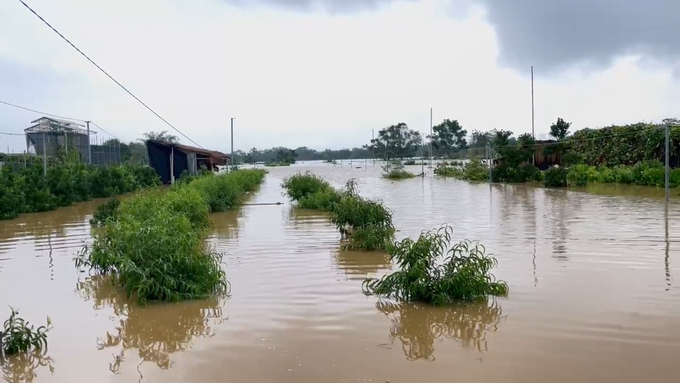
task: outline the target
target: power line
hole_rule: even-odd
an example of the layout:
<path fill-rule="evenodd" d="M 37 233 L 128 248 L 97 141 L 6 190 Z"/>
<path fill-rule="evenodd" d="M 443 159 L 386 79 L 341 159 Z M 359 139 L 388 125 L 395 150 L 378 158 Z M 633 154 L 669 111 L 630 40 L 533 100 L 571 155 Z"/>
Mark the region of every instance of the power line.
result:
<path fill-rule="evenodd" d="M 20 2 L 31 12 L 65 41 L 70 45 L 91 63 L 120 87 L 131 96 L 166 124 L 176 131 L 181 135 L 202 149 L 203 147 L 194 141 L 177 128 L 170 123 L 156 112 L 113 77 L 84 53 L 63 35 L 51 25 L 42 17 L 22 0 L 17 0 Z"/>
<path fill-rule="evenodd" d="M 25 136 L 25 134 L 23 133 L 12 133 L 4 132 L 0 132 L 0 135 L 4 135 L 17 136 Z"/>
<path fill-rule="evenodd" d="M 91 124 L 95 126 L 99 129 L 108 134 L 120 142 L 124 142 L 123 141 L 114 135 L 107 131 L 103 128 L 95 123 L 91 121 L 90 122 Z"/>
<path fill-rule="evenodd" d="M 66 117 L 49 113 L 39 111 L 18 105 L 7 102 L 0 100 L 0 104 L 2 104 L 10 106 L 28 111 L 40 114 L 47 116 L 59 118 L 69 120 L 80 121 L 85 122 L 86 120 L 74 118 Z"/>

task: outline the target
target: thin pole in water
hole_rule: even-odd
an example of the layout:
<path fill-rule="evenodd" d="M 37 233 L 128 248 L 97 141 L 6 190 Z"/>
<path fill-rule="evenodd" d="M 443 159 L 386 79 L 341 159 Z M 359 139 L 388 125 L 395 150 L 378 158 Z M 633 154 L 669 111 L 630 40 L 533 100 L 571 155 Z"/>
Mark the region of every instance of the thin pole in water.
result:
<path fill-rule="evenodd" d="M 374 129 L 372 129 L 372 143 L 371 141 L 372 150 L 373 164 L 375 164 L 375 144 L 374 142 L 375 138 Z"/>
<path fill-rule="evenodd" d="M 432 141 L 433 117 L 433 109 L 431 106 L 430 111 L 430 137 L 429 148 L 429 155 L 431 162 L 432 160 Z"/>
<path fill-rule="evenodd" d="M 487 143 L 486 150 L 486 156 L 488 160 L 489 172 L 489 182 L 491 185 L 492 181 L 492 170 L 491 151 L 489 146 Z"/>
<path fill-rule="evenodd" d="M 235 118 L 232 117 L 231 120 L 231 145 L 230 162 L 232 169 L 234 165 L 234 160 L 233 156 L 234 152 L 234 134 L 233 136 L 234 120 Z"/>
<path fill-rule="evenodd" d="M 45 178 L 47 175 L 47 159 L 46 140 L 46 136 L 44 132 L 43 135 L 43 155 L 44 173 Z"/>
<path fill-rule="evenodd" d="M 670 153 L 670 137 L 669 139 L 670 124 L 667 123 L 665 127 L 665 194 L 666 206 L 668 206 L 669 200 L 669 186 L 670 181 L 669 180 L 670 166 L 669 161 Z"/>
<path fill-rule="evenodd" d="M 535 141 L 535 119 L 534 98 L 534 69 L 532 65 L 531 68 L 531 115 L 532 133 L 532 137 Z M 535 149 L 532 155 L 532 164 L 535 164 Z"/>

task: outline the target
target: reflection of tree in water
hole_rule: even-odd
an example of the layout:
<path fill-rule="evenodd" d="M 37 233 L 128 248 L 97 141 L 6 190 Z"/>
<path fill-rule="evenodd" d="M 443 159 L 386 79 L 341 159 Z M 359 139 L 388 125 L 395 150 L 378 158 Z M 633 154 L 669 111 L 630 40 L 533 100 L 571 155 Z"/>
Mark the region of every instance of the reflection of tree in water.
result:
<path fill-rule="evenodd" d="M 194 337 L 209 337 L 214 335 L 211 325 L 223 323 L 222 314 L 223 298 L 214 298 L 173 303 L 156 303 L 143 307 L 128 302 L 120 291 L 114 288 L 105 277 L 95 276 L 78 283 L 77 289 L 84 298 L 93 300 L 95 309 L 110 306 L 118 317 L 119 324 L 113 332 L 107 332 L 106 336 L 98 340 L 98 349 L 102 350 L 112 347 L 123 347 L 121 352 L 110 365 L 111 372 L 117 373 L 128 349 L 137 349 L 142 362 L 152 362 L 162 369 L 171 368 L 170 354 L 186 350 Z"/>
<path fill-rule="evenodd" d="M 565 261 L 569 258 L 565 255 L 567 252 L 567 239 L 569 236 L 569 231 L 566 223 L 570 215 L 581 206 L 576 199 L 570 199 L 567 191 L 563 190 L 545 190 L 545 194 L 549 203 L 549 228 L 552 232 L 553 242 L 553 256 L 559 260 Z"/>
<path fill-rule="evenodd" d="M 54 373 L 53 359 L 45 355 L 45 350 L 37 350 L 29 353 L 21 353 L 14 355 L 8 356 L 4 361 L 0 355 L 0 363 L 3 375 L 3 379 L 9 382 L 31 382 L 39 376 L 36 371 L 42 367 L 47 367 L 51 373 Z"/>
<path fill-rule="evenodd" d="M 350 280 L 358 279 L 363 281 L 367 275 L 376 273 L 381 270 L 389 269 L 391 266 L 390 256 L 386 253 L 378 251 L 364 252 L 366 251 L 349 251 L 339 250 L 335 255 L 336 262 L 339 268 L 342 269 Z"/>
<path fill-rule="evenodd" d="M 502 317 L 502 308 L 493 300 L 493 301 L 476 304 L 464 304 L 446 307 L 434 307 L 417 303 L 394 303 L 386 301 L 379 301 L 376 305 L 377 309 L 393 321 L 390 330 L 390 340 L 398 339 L 402 345 L 402 349 L 408 360 L 435 360 L 434 351 L 434 340 L 453 339 L 459 342 L 463 347 L 477 350 L 481 352 L 487 351 L 486 332 L 491 331 L 496 331 Z"/>

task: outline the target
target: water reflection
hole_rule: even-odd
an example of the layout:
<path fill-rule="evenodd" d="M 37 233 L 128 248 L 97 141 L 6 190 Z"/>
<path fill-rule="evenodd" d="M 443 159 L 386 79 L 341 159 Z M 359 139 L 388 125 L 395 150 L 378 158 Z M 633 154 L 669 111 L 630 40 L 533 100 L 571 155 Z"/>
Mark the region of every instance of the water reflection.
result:
<path fill-rule="evenodd" d="M 386 253 L 377 251 L 368 252 L 362 251 L 348 251 L 340 250 L 335 253 L 335 261 L 339 268 L 345 272 L 348 280 L 364 280 L 370 274 L 374 274 L 381 270 L 389 269 L 391 266 L 390 256 Z"/>
<path fill-rule="evenodd" d="M 573 214 L 579 207 L 578 196 L 575 198 L 570 198 L 566 190 L 546 189 L 544 191 L 546 197 L 547 207 L 549 210 L 548 223 L 551 233 L 553 249 L 553 256 L 560 261 L 566 261 L 569 259 L 567 255 L 567 241 L 570 236 L 568 227 L 569 219 L 569 213 Z"/>
<path fill-rule="evenodd" d="M 53 361 L 50 357 L 45 355 L 45 350 L 37 350 L 29 353 L 22 353 L 8 357 L 4 361 L 0 355 L 0 363 L 3 375 L 3 379 L 8 382 L 33 382 L 38 376 L 37 371 L 46 366 L 52 375 L 55 370 Z"/>
<path fill-rule="evenodd" d="M 214 335 L 213 326 L 221 324 L 225 319 L 222 310 L 224 299 L 218 297 L 202 300 L 195 300 L 176 303 L 158 303 L 143 307 L 128 302 L 118 289 L 114 288 L 106 277 L 95 276 L 78 283 L 77 289 L 84 298 L 93 301 L 95 310 L 110 306 L 116 315 L 111 320 L 117 320 L 118 324 L 113 332 L 107 332 L 105 336 L 97 341 L 97 349 L 102 350 L 112 348 L 121 348 L 120 354 L 116 355 L 110 366 L 111 372 L 118 373 L 129 349 L 136 349 L 141 362 L 152 362 L 162 369 L 169 369 L 172 365 L 170 354 L 187 350 L 194 337 L 210 337 Z"/>
<path fill-rule="evenodd" d="M 452 339 L 458 341 L 463 347 L 481 352 L 487 351 L 486 333 L 490 331 L 495 332 L 502 318 L 502 309 L 494 299 L 487 302 L 476 304 L 468 304 L 439 308 L 417 303 L 395 303 L 387 301 L 378 301 L 376 308 L 390 319 L 392 323 L 390 330 L 390 340 L 398 339 L 402 345 L 402 349 L 408 360 L 435 360 L 434 351 L 434 340 Z"/>
<path fill-rule="evenodd" d="M 233 210 L 211 214 L 210 217 L 213 223 L 213 232 L 215 237 L 219 239 L 234 239 L 238 237 L 238 219 L 243 216 L 242 210 Z"/>

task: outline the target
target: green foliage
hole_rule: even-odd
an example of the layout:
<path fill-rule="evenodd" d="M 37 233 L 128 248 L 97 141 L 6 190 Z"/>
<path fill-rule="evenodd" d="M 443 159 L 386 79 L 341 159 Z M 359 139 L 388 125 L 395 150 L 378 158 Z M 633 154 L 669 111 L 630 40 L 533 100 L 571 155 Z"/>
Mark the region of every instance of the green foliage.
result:
<path fill-rule="evenodd" d="M 381 156 L 384 158 L 401 158 L 413 156 L 418 148 L 422 145 L 422 137 L 420 132 L 410 129 L 404 122 L 379 130 L 377 138 L 371 140 L 371 143 L 366 148 L 375 152 L 376 156 Z"/>
<path fill-rule="evenodd" d="M 399 161 L 390 161 L 382 166 L 383 174 L 383 178 L 391 179 L 395 180 L 400 179 L 405 179 L 414 178 L 416 175 L 405 170 L 404 165 Z"/>
<path fill-rule="evenodd" d="M 22 213 L 27 213 L 53 210 L 60 206 L 67 206 L 74 202 L 86 201 L 92 198 L 109 197 L 133 191 L 138 189 L 160 185 L 160 179 L 155 170 L 147 166 L 135 165 L 104 167 L 95 167 L 72 160 L 65 159 L 49 167 L 45 178 L 42 163 L 37 162 L 24 167 L 3 166 L 0 173 L 0 219 L 11 219 Z"/>
<path fill-rule="evenodd" d="M 463 179 L 473 181 L 483 181 L 489 179 L 489 168 L 487 164 L 479 157 L 474 157 L 463 166 Z"/>
<path fill-rule="evenodd" d="M 663 187 L 665 184 L 665 169 L 664 165 L 657 161 L 644 161 L 632 166 L 618 165 L 614 167 L 598 167 L 580 164 L 569 167 L 567 171 L 567 179 L 569 186 L 583 187 L 590 183 L 611 183 L 632 184 L 644 186 L 652 186 Z M 672 169 L 670 175 L 670 187 L 680 187 L 680 169 Z"/>
<path fill-rule="evenodd" d="M 286 194 L 293 200 L 298 202 L 298 207 L 305 209 L 318 209 L 331 213 L 331 222 L 335 224 L 343 236 L 347 236 L 349 240 L 342 248 L 349 250 L 377 250 L 386 248 L 393 238 L 395 230 L 392 221 L 392 212 L 379 201 L 370 200 L 359 196 L 354 179 L 348 181 L 345 190 L 341 192 L 331 187 L 329 183 L 322 178 L 308 172 L 304 174 L 297 174 L 286 179 L 282 184 Z"/>
<path fill-rule="evenodd" d="M 571 123 L 565 122 L 562 118 L 558 118 L 556 123 L 552 124 L 550 128 L 550 135 L 557 140 L 563 140 L 567 137 L 568 133 Z"/>
<path fill-rule="evenodd" d="M 483 246 L 477 242 L 464 241 L 455 245 L 447 252 L 453 231 L 451 227 L 445 226 L 439 229 L 423 232 L 417 240 L 407 238 L 389 247 L 388 252 L 400 270 L 379 279 L 367 279 L 363 284 L 363 290 L 367 294 L 394 298 L 405 301 L 419 301 L 434 305 L 442 305 L 460 301 L 473 301 L 486 299 L 489 295 L 498 296 L 506 296 L 508 291 L 507 283 L 497 280 L 489 271 L 498 264 L 493 255 L 487 255 Z"/>
<path fill-rule="evenodd" d="M 443 150 L 462 149 L 467 147 L 467 143 L 466 139 L 467 131 L 461 126 L 457 120 L 452 120 L 446 119 L 440 124 L 433 126 L 433 134 L 427 136 L 434 148 L 438 150 Z"/>
<path fill-rule="evenodd" d="M 494 167 L 492 174 L 494 182 L 514 183 L 518 183 L 535 181 L 539 182 L 543 180 L 543 174 L 537 167 L 529 163 L 523 163 L 515 167 L 503 163 L 503 164 Z"/>
<path fill-rule="evenodd" d="M 598 178 L 598 173 L 595 167 L 582 164 L 578 164 L 580 165 L 575 165 L 569 168 L 567 172 L 567 181 L 570 186 L 582 187 L 587 185 L 588 181 L 595 182 Z"/>
<path fill-rule="evenodd" d="M 76 259 L 76 267 L 88 267 L 102 274 L 111 274 L 113 282 L 124 289 L 129 297 L 135 297 L 142 304 L 152 301 L 175 301 L 200 298 L 228 292 L 228 284 L 221 266 L 222 255 L 217 253 L 204 243 L 210 223 L 209 211 L 220 211 L 238 206 L 244 194 L 255 190 L 264 178 L 265 171 L 255 169 L 202 177 L 189 184 L 175 186 L 167 190 L 150 190 L 126 199 L 119 205 L 115 220 L 107 219 L 99 230 L 93 232 L 94 240 L 90 248 L 83 249 Z"/>
<path fill-rule="evenodd" d="M 565 168 L 553 166 L 546 170 L 544 176 L 544 186 L 549 187 L 563 187 L 567 186 L 567 171 Z"/>
<path fill-rule="evenodd" d="M 324 190 L 305 196 L 298 200 L 298 207 L 304 209 L 310 209 L 326 211 L 331 211 L 337 203 L 339 203 L 342 197 L 341 193 L 331 187 L 326 190 Z"/>
<path fill-rule="evenodd" d="M 331 189 L 331 185 L 324 179 L 308 171 L 304 173 L 299 173 L 284 180 L 281 186 L 286 190 L 285 194 L 293 200 L 298 201 L 313 194 Z"/>
<path fill-rule="evenodd" d="M 435 167 L 434 174 L 441 177 L 451 177 L 459 179 L 463 179 L 464 173 L 462 169 L 458 166 L 454 165 L 448 165 L 444 162 L 445 163 L 438 163 Z"/>
<path fill-rule="evenodd" d="M 27 321 L 18 316 L 19 312 L 10 306 L 11 312 L 10 317 L 4 322 L 2 331 L 0 331 L 0 356 L 3 352 L 7 355 L 12 355 L 27 352 L 31 350 L 44 350 L 47 346 L 47 333 L 51 328 L 51 321 L 49 317 L 47 319 L 47 325 L 36 328 Z"/>
<path fill-rule="evenodd" d="M 651 160 L 658 161 L 662 160 L 664 156 L 664 151 L 665 134 L 663 126 L 646 123 L 640 123 L 624 126 L 611 126 L 600 129 L 584 129 L 577 131 L 564 141 L 568 144 L 567 155 L 574 152 L 580 157 L 582 162 L 588 165 L 613 167 L 619 165 L 633 166 L 638 163 Z M 680 154 L 680 127 L 671 127 L 670 132 L 670 157 L 677 158 Z"/>
<path fill-rule="evenodd" d="M 110 199 L 106 202 L 102 204 L 97 207 L 93 216 L 90 220 L 90 224 L 94 226 L 101 226 L 105 224 L 109 219 L 115 219 L 117 215 L 121 202 L 118 198 L 115 197 Z"/>

